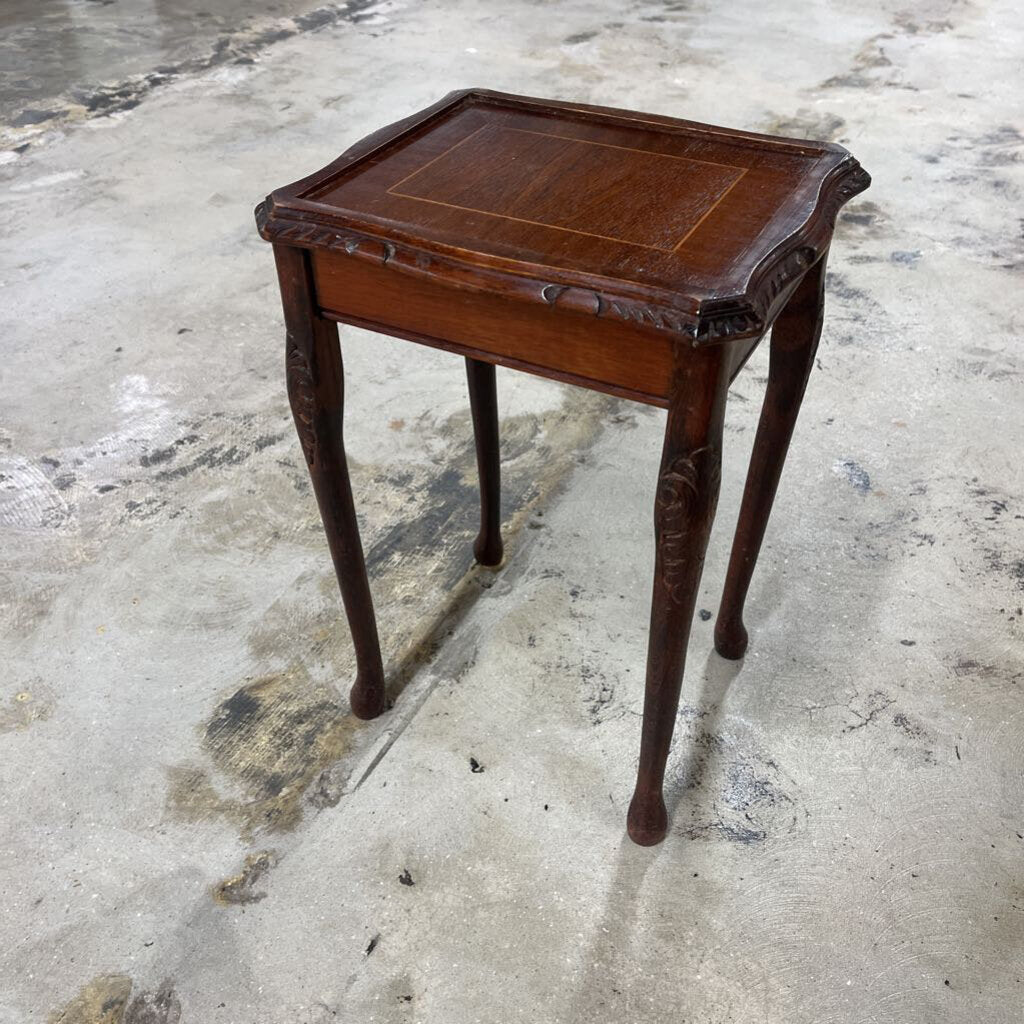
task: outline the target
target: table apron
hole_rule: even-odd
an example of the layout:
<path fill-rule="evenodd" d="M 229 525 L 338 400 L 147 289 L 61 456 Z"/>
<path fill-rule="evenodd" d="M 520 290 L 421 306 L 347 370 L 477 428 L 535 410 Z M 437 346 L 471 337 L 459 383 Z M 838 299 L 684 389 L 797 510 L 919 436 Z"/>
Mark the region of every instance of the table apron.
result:
<path fill-rule="evenodd" d="M 687 342 L 627 323 L 600 319 L 576 312 L 449 286 L 349 256 L 314 251 L 312 255 L 317 304 L 325 317 L 405 339 L 661 407 L 667 407 L 671 381 L 673 344 Z"/>

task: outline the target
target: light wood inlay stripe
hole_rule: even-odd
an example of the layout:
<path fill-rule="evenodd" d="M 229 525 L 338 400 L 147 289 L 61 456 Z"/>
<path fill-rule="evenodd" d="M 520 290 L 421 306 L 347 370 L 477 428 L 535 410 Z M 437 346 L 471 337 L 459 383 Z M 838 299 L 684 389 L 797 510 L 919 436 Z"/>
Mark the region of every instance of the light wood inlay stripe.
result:
<path fill-rule="evenodd" d="M 399 188 L 488 128 L 495 130 L 495 125 L 483 125 L 468 134 L 453 145 L 389 187 L 387 193 L 397 197 L 462 211 L 594 238 L 648 250 L 671 253 L 675 253 L 685 243 L 744 176 L 749 169 L 710 161 L 605 143 L 584 139 L 505 126 L 501 126 L 500 130 L 516 132 L 575 143 L 682 161 L 692 164 L 704 164 L 738 172 L 736 177 L 707 209 L 683 237 L 671 247 L 644 244 L 616 237 L 562 226 L 549 223 L 442 201 L 399 191 Z"/>

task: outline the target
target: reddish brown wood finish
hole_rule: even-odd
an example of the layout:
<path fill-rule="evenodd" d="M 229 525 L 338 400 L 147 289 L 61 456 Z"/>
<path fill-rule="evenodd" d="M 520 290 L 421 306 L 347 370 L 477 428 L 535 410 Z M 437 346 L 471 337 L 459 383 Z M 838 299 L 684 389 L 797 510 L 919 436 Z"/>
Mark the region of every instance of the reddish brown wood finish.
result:
<path fill-rule="evenodd" d="M 730 362 L 721 349 L 687 351 L 679 348 L 655 498 L 654 521 L 656 550 L 640 757 L 636 787 L 627 818 L 628 834 L 639 845 L 652 845 L 663 840 L 667 827 L 667 814 L 662 793 L 664 773 L 675 722 L 691 624 L 708 541 L 719 494 L 722 436 Z"/>
<path fill-rule="evenodd" d="M 715 627 L 715 647 L 719 654 L 730 659 L 740 659 L 747 649 L 748 637 L 743 621 L 743 608 L 818 345 L 823 320 L 826 256 L 822 256 L 817 263 L 804 277 L 773 327 L 770 344 L 769 378 L 749 468 L 721 604 Z"/>
<path fill-rule="evenodd" d="M 259 213 L 262 234 L 272 240 L 339 253 L 461 288 L 644 326 L 707 343 L 759 336 L 784 303 L 781 293 L 825 250 L 838 206 L 867 186 L 869 178 L 841 146 L 774 138 L 652 115 L 468 89 L 363 140 L 322 171 L 271 194 Z"/>
<path fill-rule="evenodd" d="M 397 273 L 385 266 L 339 257 L 336 253 L 312 253 L 318 300 L 327 317 L 560 380 L 653 404 L 666 405 L 671 372 L 672 338 L 649 334 L 637 326 L 598 319 L 564 315 L 561 311 L 504 297 L 454 289 L 433 280 Z"/>
<path fill-rule="evenodd" d="M 341 438 L 342 378 L 335 320 L 466 355 L 481 491 L 481 529 L 473 551 L 482 564 L 500 564 L 500 465 L 494 363 L 668 408 L 665 439 L 655 498 L 656 553 L 640 764 L 628 821 L 629 835 L 643 845 L 662 840 L 669 820 L 661 791 L 681 687 L 688 636 L 719 487 L 723 425 L 728 383 L 773 322 L 769 381 L 716 632 L 719 653 L 738 658 L 747 647 L 742 608 L 820 334 L 825 258 L 838 208 L 871 180 L 841 146 L 762 136 L 646 114 L 467 89 L 368 137 L 320 172 L 273 193 L 256 211 L 261 235 L 275 243 L 286 317 L 289 396 L 321 510 L 355 644 L 358 668 L 352 699 L 355 713 L 368 718 L 384 709 L 384 677 Z"/>
<path fill-rule="evenodd" d="M 336 324 L 321 317 L 312 302 L 313 291 L 308 254 L 292 247 L 274 246 L 286 325 L 286 376 L 289 399 L 302 451 L 311 477 L 339 583 L 356 653 L 357 675 L 350 692 L 351 709 L 359 718 L 370 719 L 385 709 L 385 682 L 374 613 L 349 478 L 342 431 L 344 391 L 342 362 Z"/>
<path fill-rule="evenodd" d="M 481 492 L 481 526 L 473 548 L 476 560 L 482 565 L 494 567 L 502 563 L 503 547 L 500 531 L 500 450 L 495 368 L 492 364 L 467 357 L 466 367 Z"/>

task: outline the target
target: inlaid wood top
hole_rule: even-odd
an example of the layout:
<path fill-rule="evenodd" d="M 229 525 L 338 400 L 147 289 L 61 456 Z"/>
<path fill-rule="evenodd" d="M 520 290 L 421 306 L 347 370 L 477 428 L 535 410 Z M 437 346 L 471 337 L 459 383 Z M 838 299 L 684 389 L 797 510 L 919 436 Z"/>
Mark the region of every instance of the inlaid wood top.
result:
<path fill-rule="evenodd" d="M 775 138 L 651 115 L 471 90 L 452 94 L 429 109 L 368 137 L 319 173 L 273 193 L 257 212 L 264 238 L 391 263 L 396 271 L 442 278 L 455 287 L 494 292 L 688 335 L 697 343 L 761 334 L 790 287 L 828 246 L 837 209 L 870 182 L 855 160 L 841 146 Z"/>
<path fill-rule="evenodd" d="M 674 253 L 746 172 L 741 168 L 536 130 L 486 123 L 386 190 L 389 195 L 433 204 L 451 210 L 482 214 L 513 224 L 466 223 L 480 244 L 504 228 L 511 245 L 514 238 L 527 238 L 520 224 L 544 229 L 551 246 L 563 245 L 569 255 L 580 242 L 549 234 L 560 231 L 612 243 Z M 332 189 L 330 197 L 344 203 L 343 189 Z M 425 228 L 439 218 L 429 216 L 418 221 Z"/>

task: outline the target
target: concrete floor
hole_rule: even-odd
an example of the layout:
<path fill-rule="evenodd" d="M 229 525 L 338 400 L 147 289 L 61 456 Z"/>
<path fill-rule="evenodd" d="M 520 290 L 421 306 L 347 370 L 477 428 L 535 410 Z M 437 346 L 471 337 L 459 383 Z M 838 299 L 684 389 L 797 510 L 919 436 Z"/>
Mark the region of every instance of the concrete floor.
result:
<path fill-rule="evenodd" d="M 1024 406 L 1021 399 L 1022 10 L 1010 0 L 801 3 L 582 2 L 263 4 L 43 2 L 4 5 L 0 467 L 2 688 L 0 695 L 0 1016 L 1 1024 L 324 1024 L 329 1021 L 749 1024 L 1010 1024 L 1024 1019 Z M 873 189 L 847 207 L 836 234 L 823 343 L 750 599 L 751 649 L 743 663 L 723 662 L 710 648 L 714 618 L 767 363 L 760 351 L 732 392 L 723 483 L 670 767 L 671 836 L 660 848 L 637 849 L 622 835 L 637 751 L 652 552 L 651 503 L 664 413 L 500 370 L 508 565 L 497 575 L 470 566 L 477 497 L 461 360 L 348 328 L 342 331 L 349 386 L 346 433 L 396 707 L 379 721 L 360 724 L 346 710 L 353 653 L 282 387 L 283 332 L 269 248 L 256 237 L 251 208 L 268 190 L 322 165 L 365 132 L 469 83 L 846 142 L 874 176 Z"/>

